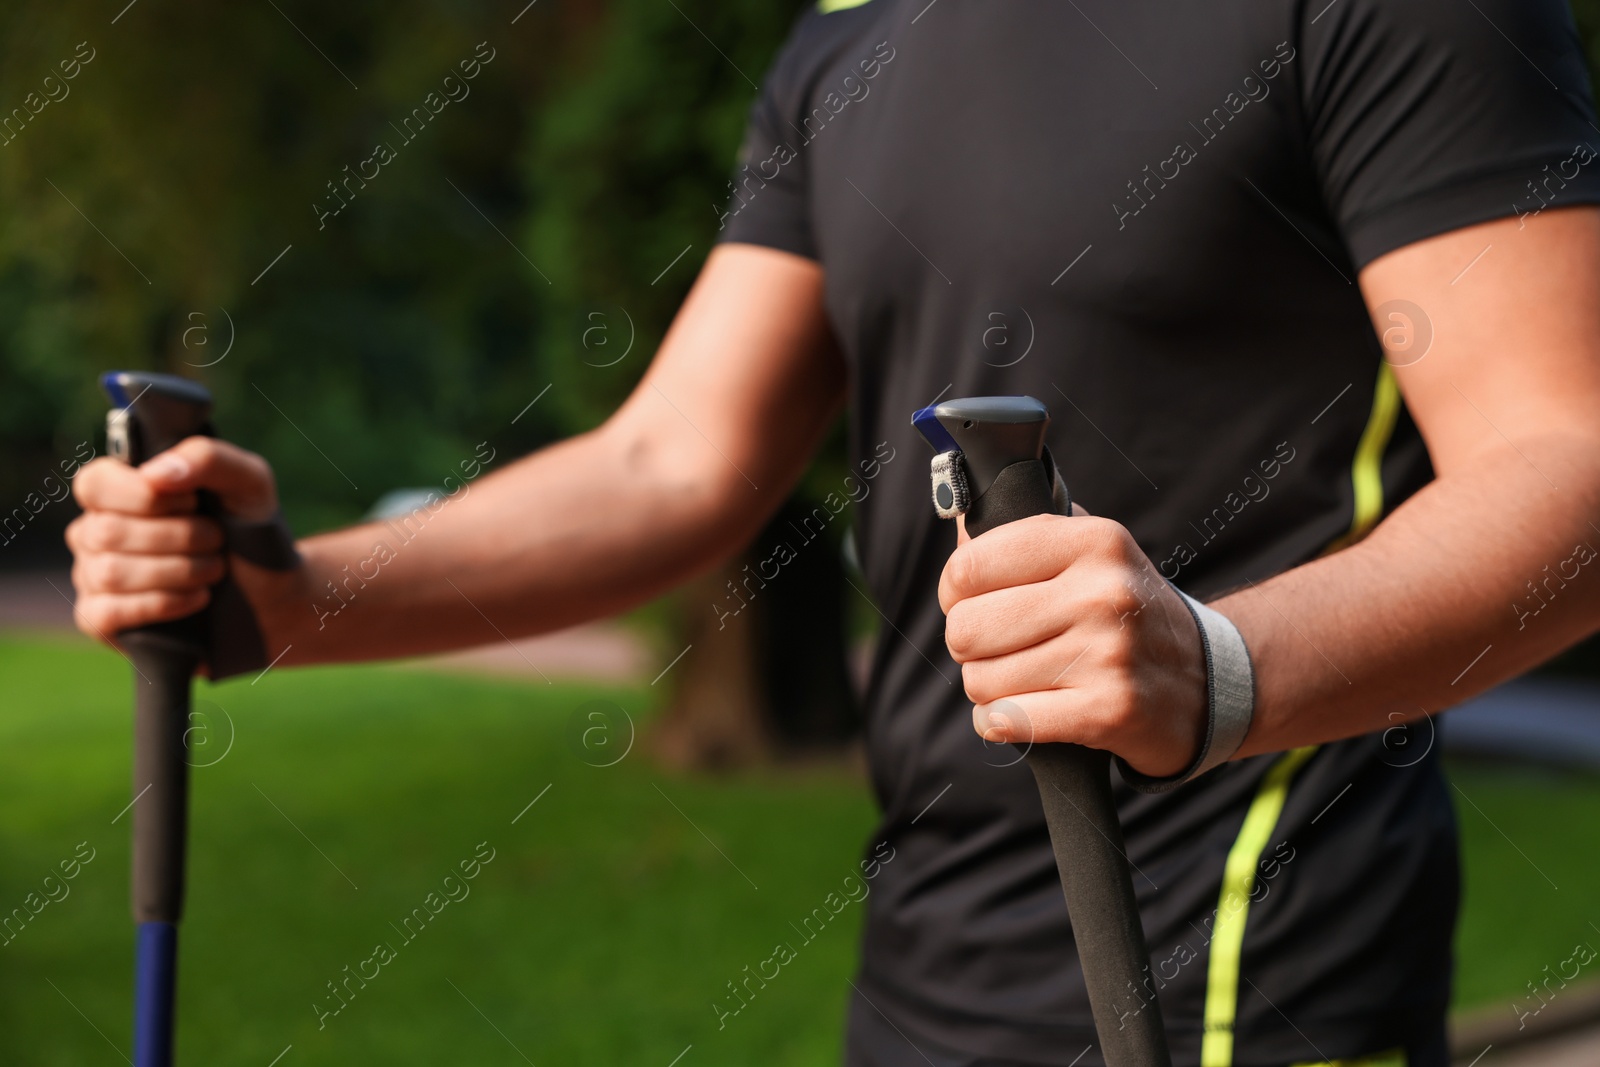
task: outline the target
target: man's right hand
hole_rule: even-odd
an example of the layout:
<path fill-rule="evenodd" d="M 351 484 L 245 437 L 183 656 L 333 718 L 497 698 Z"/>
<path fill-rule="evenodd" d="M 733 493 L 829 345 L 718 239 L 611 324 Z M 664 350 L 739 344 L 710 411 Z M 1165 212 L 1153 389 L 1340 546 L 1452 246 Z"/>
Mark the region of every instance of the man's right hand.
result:
<path fill-rule="evenodd" d="M 75 621 L 81 631 L 111 643 L 119 631 L 193 614 L 209 602 L 209 588 L 230 570 L 253 606 L 275 603 L 305 580 L 301 572 L 273 573 L 226 556 L 222 529 L 214 519 L 195 515 L 197 489 L 213 491 L 227 514 L 248 521 L 263 521 L 276 514 L 278 503 L 272 470 L 262 457 L 216 438 L 190 437 L 136 468 L 104 456 L 85 465 L 74 478 L 74 496 L 84 511 L 66 530 L 66 540 L 75 558 L 71 577 L 76 590 Z M 260 618 L 263 631 L 271 638 L 271 619 Z"/>
<path fill-rule="evenodd" d="M 113 643 L 118 630 L 190 614 L 208 602 L 206 588 L 227 570 L 250 602 L 273 662 L 285 666 L 417 656 L 547 632 L 631 609 L 727 559 L 755 536 L 796 484 L 844 401 L 849 374 L 825 315 L 823 271 L 814 260 L 768 248 L 732 243 L 714 249 L 638 388 L 602 426 L 486 471 L 494 456 L 463 450 L 461 459 L 428 477 L 440 499 L 413 516 L 322 533 L 299 542 L 300 567 L 273 573 L 224 554 L 217 524 L 193 517 L 197 488 L 215 492 L 228 512 L 247 520 L 268 519 L 277 505 L 271 472 L 261 458 L 220 441 L 191 437 L 138 469 L 99 459 L 77 472 L 74 491 L 86 512 L 67 531 L 76 558 L 77 620 L 84 631 Z"/>

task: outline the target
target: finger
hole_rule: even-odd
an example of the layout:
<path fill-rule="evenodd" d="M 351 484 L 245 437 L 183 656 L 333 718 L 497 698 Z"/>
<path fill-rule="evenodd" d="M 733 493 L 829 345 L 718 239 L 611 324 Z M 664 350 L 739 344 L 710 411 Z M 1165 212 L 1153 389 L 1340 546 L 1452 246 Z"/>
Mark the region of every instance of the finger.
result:
<path fill-rule="evenodd" d="M 225 542 L 221 526 L 212 519 L 194 516 L 144 518 L 103 511 L 93 511 L 80 516 L 67 526 L 66 543 L 76 552 L 116 552 L 136 554 L 195 554 L 220 552 Z"/>
<path fill-rule="evenodd" d="M 138 467 L 138 474 L 153 488 L 162 493 L 207 489 L 216 494 L 226 513 L 253 521 L 265 521 L 278 510 L 275 486 L 270 467 L 262 457 L 217 438 L 196 436 L 188 438 Z"/>
<path fill-rule="evenodd" d="M 993 743 L 1039 744 L 1063 742 L 1080 744 L 1093 748 L 1107 748 L 1110 732 L 1106 727 L 1106 716 L 1096 707 L 1095 702 L 1082 694 L 1069 691 L 1021 693 L 990 702 L 973 704 L 973 722 L 975 731 L 986 741 Z"/>
<path fill-rule="evenodd" d="M 965 544 L 972 539 L 967 530 L 965 520 L 965 513 L 957 514 L 958 546 Z M 1086 517 L 1092 514 L 1079 503 L 1073 500 L 1070 509 L 1071 517 Z"/>
<path fill-rule="evenodd" d="M 220 580 L 226 569 L 221 554 L 192 555 L 135 555 L 102 552 L 79 558 L 75 563 L 72 574 L 73 585 L 80 591 L 92 593 L 136 593 L 150 591 L 183 591 L 206 587 Z"/>
<path fill-rule="evenodd" d="M 85 511 L 103 510 L 142 516 L 171 515 L 192 512 L 197 504 L 193 492 L 162 492 L 136 470 L 121 462 L 107 457 L 100 457 L 83 466 L 73 480 L 74 497 Z"/>
<path fill-rule="evenodd" d="M 959 543 L 944 567 L 940 580 L 939 595 L 941 606 L 947 613 L 952 605 L 961 599 L 1006 586 L 1043 581 L 1061 572 L 1066 561 L 1060 557 L 1059 539 L 1045 534 L 1050 524 L 1066 521 L 1057 516 L 1038 515 L 1011 522 Z M 964 517 L 961 524 L 965 531 Z"/>
<path fill-rule="evenodd" d="M 135 627 L 187 617 L 204 607 L 209 600 L 209 590 L 203 588 L 194 590 L 137 593 L 133 594 L 80 594 L 74 608 L 74 621 L 80 631 L 109 644 L 115 644 L 114 638 L 118 633 Z"/>
<path fill-rule="evenodd" d="M 1070 518 L 1053 515 L 1035 515 L 997 527 L 958 547 L 947 562 L 940 578 L 939 601 L 945 612 L 962 599 L 1002 588 L 1044 581 L 1054 577 L 1083 560 L 1130 561 L 1142 555 L 1124 527 L 1114 521 L 1088 516 Z"/>
<path fill-rule="evenodd" d="M 955 544 L 962 545 L 974 538 L 966 532 L 966 514 L 963 512 L 955 518 Z M 1094 514 L 1076 501 L 1072 501 L 1072 518 L 1082 518 Z"/>
<path fill-rule="evenodd" d="M 1115 672 L 1118 658 L 1125 655 L 1124 643 L 1102 628 L 1090 625 L 1077 631 L 1059 634 L 1031 646 L 991 657 L 970 660 L 962 665 L 963 684 L 969 699 L 981 703 L 1025 692 L 1065 688 L 1079 688 L 1093 684 Z"/>
<path fill-rule="evenodd" d="M 961 600 L 951 607 L 945 625 L 946 645 L 953 659 L 958 663 L 994 657 L 1028 648 L 1068 630 L 1082 609 L 1068 594 L 1062 581 L 1050 581 L 1002 589 Z"/>
<path fill-rule="evenodd" d="M 1006 655 L 1032 646 L 1060 634 L 1079 630 L 1090 634 L 1121 630 L 1166 589 L 1151 568 L 1130 572 L 1122 568 L 1087 563 L 1071 567 L 1046 581 L 1006 587 L 960 599 L 948 610 L 945 631 L 946 646 L 957 663 Z"/>

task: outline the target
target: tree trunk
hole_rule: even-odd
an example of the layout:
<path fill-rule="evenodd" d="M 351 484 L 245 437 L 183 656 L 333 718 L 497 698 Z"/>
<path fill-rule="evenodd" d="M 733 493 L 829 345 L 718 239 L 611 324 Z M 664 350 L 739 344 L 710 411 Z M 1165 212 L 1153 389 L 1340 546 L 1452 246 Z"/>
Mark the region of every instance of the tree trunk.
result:
<path fill-rule="evenodd" d="M 682 645 L 690 649 L 666 677 L 676 677 L 671 704 L 653 732 L 653 746 L 662 762 L 677 768 L 717 770 L 840 752 L 860 733 L 860 714 L 847 671 L 843 566 L 838 545 L 845 524 L 842 516 L 820 534 L 803 528 L 804 507 L 790 501 L 742 556 L 688 587 L 682 595 Z"/>

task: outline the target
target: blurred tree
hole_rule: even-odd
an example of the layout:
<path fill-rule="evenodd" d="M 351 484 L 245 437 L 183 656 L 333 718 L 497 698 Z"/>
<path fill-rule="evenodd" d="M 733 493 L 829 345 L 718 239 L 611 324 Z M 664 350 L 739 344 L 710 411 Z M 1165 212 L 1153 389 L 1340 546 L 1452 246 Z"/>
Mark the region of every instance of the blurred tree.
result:
<path fill-rule="evenodd" d="M 542 109 L 524 157 L 533 206 L 528 227 L 535 259 L 562 265 L 551 277 L 537 351 L 563 425 L 590 426 L 618 403 L 637 381 L 717 235 L 719 217 L 755 86 L 802 5 L 696 0 L 615 0 L 567 65 L 564 78 Z M 789 507 L 758 537 L 753 549 L 691 586 L 678 597 L 678 640 L 666 655 L 692 648 L 674 672 L 674 700 L 656 734 L 657 751 L 674 764 L 701 767 L 739 765 L 763 758 L 832 748 L 855 734 L 858 724 L 845 666 L 845 611 L 838 528 L 804 552 L 736 616 L 722 618 L 728 586 L 784 536 L 786 523 L 839 485 L 845 466 L 843 436 L 837 433 Z"/>
<path fill-rule="evenodd" d="M 486 438 L 507 458 L 598 423 L 635 383 L 709 247 L 754 85 L 798 7 L 745 0 L 577 0 L 562 5 L 419 0 L 400 9 L 372 4 L 329 6 L 293 0 L 235 8 L 188 2 L 128 5 L 65 0 L 0 7 L 0 119 L 20 109 L 0 138 L 0 309 L 0 507 L 9 512 L 87 441 L 98 447 L 104 404 L 94 382 L 99 371 L 128 365 L 191 375 L 216 393 L 220 428 L 275 463 L 289 520 L 302 533 L 355 519 L 388 488 L 437 485 Z M 726 669 L 741 653 L 725 642 L 708 644 L 700 672 L 765 740 L 791 736 L 770 721 L 773 707 L 755 669 Z M 73 507 L 54 502 L 17 536 L 0 535 L 0 566 L 61 553 L 59 535 Z M 836 609 L 817 632 L 825 660 L 842 645 Z M 415 132 L 401 129 L 432 92 L 438 112 Z M 369 160 L 380 143 L 394 153 L 374 174 Z M 710 691 L 691 686 L 683 707 L 700 706 Z M 843 691 L 813 706 L 834 717 Z M 803 594 L 792 614 L 811 622 Z"/>
<path fill-rule="evenodd" d="M 226 8 L 197 3 L 131 6 L 113 24 L 104 4 L 10 5 L 0 13 L 0 109 L 17 105 L 84 42 L 92 53 L 60 102 L 50 104 L 0 150 L 0 192 L 12 207 L 0 231 L 0 410 L 0 443 L 9 458 L 0 491 L 8 501 L 101 421 L 95 372 L 123 364 L 186 373 L 205 380 L 218 395 L 220 422 L 231 437 L 270 456 L 280 471 L 288 513 L 302 531 L 353 518 L 396 484 L 436 484 L 483 438 L 527 447 L 556 432 L 537 417 L 510 422 L 533 392 L 528 353 L 537 312 L 527 293 L 535 272 L 498 234 L 524 206 L 514 149 L 544 88 L 544 72 L 565 26 L 536 8 L 512 28 L 501 4 L 421 2 L 398 15 L 374 5 L 331 7 L 297 3 Z M 350 207 L 319 225 L 315 208 L 382 141 L 396 146 L 396 159 L 356 190 Z M 453 74 L 465 89 L 408 144 L 395 127 Z M 457 67 L 485 40 L 495 56 L 468 82 Z"/>

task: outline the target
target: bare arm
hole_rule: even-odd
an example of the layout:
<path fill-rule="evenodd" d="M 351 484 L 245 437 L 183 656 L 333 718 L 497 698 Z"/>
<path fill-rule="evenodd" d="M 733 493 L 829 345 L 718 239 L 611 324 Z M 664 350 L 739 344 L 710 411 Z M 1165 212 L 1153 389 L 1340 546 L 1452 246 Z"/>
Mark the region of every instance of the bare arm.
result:
<path fill-rule="evenodd" d="M 533 454 L 481 479 L 407 523 L 363 525 L 308 539 L 300 546 L 307 565 L 287 577 L 270 575 L 236 559 L 229 563 L 263 620 L 270 655 L 292 644 L 284 664 L 414 655 L 549 630 L 630 608 L 725 558 L 750 538 L 793 487 L 842 400 L 845 378 L 822 312 L 822 270 L 809 260 L 753 246 L 727 245 L 713 252 L 638 389 L 602 427 Z M 155 460 L 134 472 L 108 462 L 91 464 L 75 479 L 86 514 L 70 529 L 81 627 L 100 634 L 194 611 L 221 568 L 214 534 L 203 519 L 156 516 L 193 507 L 190 489 L 216 488 L 229 510 L 250 515 L 273 509 L 271 476 L 260 459 L 224 445 L 193 439 L 175 449 L 187 468 L 165 476 Z"/>
<path fill-rule="evenodd" d="M 1401 297 L 1425 309 L 1436 335 L 1423 359 L 1394 369 L 1402 392 L 1426 442 L 1438 478 L 1398 508 L 1358 544 L 1215 604 L 1239 626 L 1257 661 L 1258 711 L 1242 755 L 1369 732 L 1442 709 L 1532 667 L 1600 628 L 1600 296 L 1600 211 L 1586 208 L 1547 212 L 1520 227 L 1515 218 L 1476 226 L 1403 248 L 1367 266 L 1359 280 L 1370 308 Z"/>
<path fill-rule="evenodd" d="M 1387 516 L 1362 542 L 1219 600 L 1213 606 L 1236 623 L 1253 655 L 1257 687 L 1256 715 L 1240 757 L 1380 730 L 1452 705 L 1538 663 L 1600 628 L 1600 241 L 1600 210 L 1582 207 L 1474 226 L 1400 249 L 1366 267 L 1360 281 L 1370 308 L 1401 297 L 1425 308 L 1436 335 L 1427 356 L 1395 373 L 1429 449 L 1438 478 Z M 1174 775 L 1190 763 L 1205 731 L 1204 669 L 1195 623 L 1124 528 L 1107 519 L 1039 516 L 1005 526 L 959 545 L 940 581 L 948 645 L 962 668 L 978 731 L 994 741 L 1074 741 L 1115 751 L 1147 775 Z"/>

